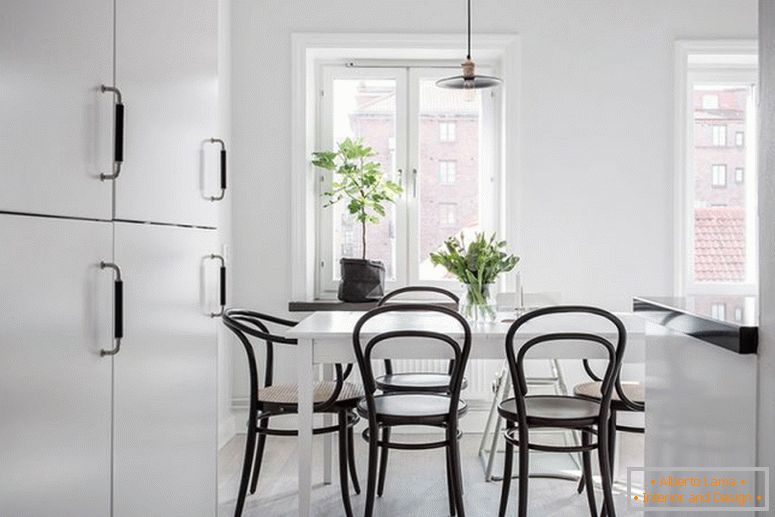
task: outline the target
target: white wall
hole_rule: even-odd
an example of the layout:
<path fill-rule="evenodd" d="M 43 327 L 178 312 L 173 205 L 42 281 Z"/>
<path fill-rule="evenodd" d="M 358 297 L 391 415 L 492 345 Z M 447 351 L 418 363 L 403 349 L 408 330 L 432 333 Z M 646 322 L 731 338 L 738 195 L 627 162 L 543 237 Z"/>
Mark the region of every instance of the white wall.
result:
<path fill-rule="evenodd" d="M 632 295 L 670 293 L 673 279 L 673 44 L 679 38 L 756 38 L 757 0 L 480 0 L 474 3 L 475 31 L 518 33 L 522 41 L 521 158 L 522 203 L 519 222 L 521 237 L 517 247 L 526 291 L 562 291 L 564 302 L 581 301 L 627 311 Z M 296 32 L 461 32 L 461 57 L 465 24 L 465 3 L 461 0 L 234 0 L 232 18 L 233 187 L 234 227 L 233 265 L 235 286 L 232 302 L 280 314 L 286 311 L 290 286 L 290 177 L 306 171 L 290 171 L 291 109 L 291 33 Z M 245 365 L 235 360 L 235 395 L 246 393 Z"/>
<path fill-rule="evenodd" d="M 759 210 L 760 236 L 760 311 L 759 376 L 758 451 L 758 466 L 775 466 L 775 443 L 772 438 L 775 431 L 775 355 L 775 220 L 775 127 L 775 0 L 761 0 L 759 17 L 760 35 L 760 72 L 761 76 L 760 117 Z"/>

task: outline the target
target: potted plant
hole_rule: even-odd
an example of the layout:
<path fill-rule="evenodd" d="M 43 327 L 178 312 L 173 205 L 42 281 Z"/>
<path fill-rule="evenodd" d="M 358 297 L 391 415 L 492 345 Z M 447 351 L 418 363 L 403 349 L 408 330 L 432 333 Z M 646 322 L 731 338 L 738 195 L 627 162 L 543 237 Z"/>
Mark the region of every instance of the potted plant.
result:
<path fill-rule="evenodd" d="M 384 293 L 384 264 L 379 261 L 367 260 L 366 232 L 367 224 L 375 224 L 386 215 L 385 204 L 394 202 L 394 197 L 402 192 L 402 187 L 386 177 L 381 168 L 381 163 L 369 159 L 376 155 L 371 147 L 366 146 L 361 139 L 347 138 L 339 143 L 335 151 L 314 151 L 312 165 L 334 173 L 330 191 L 322 193 L 327 199 L 326 208 L 344 200 L 349 213 L 361 224 L 362 240 L 362 258 L 340 258 L 341 278 L 337 297 L 344 302 L 360 302 L 378 300 Z"/>
<path fill-rule="evenodd" d="M 464 285 L 464 294 L 460 303 L 460 312 L 471 322 L 494 321 L 496 313 L 496 304 L 494 298 L 493 285 L 499 274 L 513 270 L 519 262 L 519 257 L 507 254 L 504 250 L 506 241 L 497 241 L 494 233 L 488 240 L 483 233 L 476 233 L 474 238 L 467 246 L 462 232 L 459 238 L 454 236 L 447 239 L 439 251 L 430 254 L 432 263 L 443 267 L 458 279 Z"/>

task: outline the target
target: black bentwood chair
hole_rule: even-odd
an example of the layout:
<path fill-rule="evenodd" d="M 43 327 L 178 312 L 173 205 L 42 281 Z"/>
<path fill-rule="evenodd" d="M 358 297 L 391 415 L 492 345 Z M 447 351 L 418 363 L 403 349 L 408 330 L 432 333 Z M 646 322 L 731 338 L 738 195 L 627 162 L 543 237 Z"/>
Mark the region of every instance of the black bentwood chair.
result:
<path fill-rule="evenodd" d="M 617 384 L 626 342 L 626 330 L 621 320 L 609 312 L 599 308 L 583 306 L 557 306 L 536 310 L 517 319 L 510 328 L 506 337 L 506 355 L 515 391 L 515 397 L 502 402 L 499 407 L 499 412 L 507 422 L 505 462 L 499 516 L 504 517 L 506 512 L 512 474 L 513 454 L 515 446 L 519 448 L 519 476 L 518 517 L 526 517 L 528 506 L 529 450 L 549 452 L 581 452 L 583 459 L 583 473 L 591 516 L 597 516 L 591 466 L 591 451 L 597 449 L 604 496 L 604 505 L 610 517 L 615 517 L 612 489 L 612 477 L 609 459 L 609 421 L 612 395 Z M 543 342 L 575 341 L 576 346 L 583 346 L 581 342 L 595 343 L 605 349 L 609 363 L 601 382 L 601 396 L 597 399 L 558 395 L 528 395 L 524 367 L 525 354 L 530 350 Z M 617 330 L 616 344 L 599 335 L 585 332 L 568 332 L 543 334 L 529 339 L 515 355 L 514 340 L 518 330 L 528 322 L 544 316 L 558 314 L 590 314 L 610 321 Z M 560 446 L 530 443 L 530 428 L 559 428 L 580 431 L 582 438 L 582 445 Z M 597 435 L 597 442 L 591 442 L 592 435 Z"/>
<path fill-rule="evenodd" d="M 458 419 L 467 409 L 466 403 L 459 399 L 464 373 L 471 347 L 471 330 L 465 319 L 455 311 L 438 305 L 422 304 L 390 304 L 375 308 L 361 317 L 354 328 L 353 341 L 356 358 L 364 385 L 365 397 L 357 406 L 358 414 L 368 419 L 368 429 L 362 434 L 369 444 L 369 465 L 366 496 L 365 517 L 372 517 L 376 493 L 378 456 L 380 448 L 408 450 L 420 450 L 438 448 L 446 448 L 447 480 L 450 510 L 452 515 L 465 516 L 462 494 L 462 478 L 458 439 Z M 376 347 L 388 347 L 391 341 L 408 340 L 434 341 L 449 347 L 453 361 L 448 384 L 443 393 L 399 392 L 375 394 L 378 388 L 371 365 L 372 355 Z M 410 320 L 411 314 L 422 313 L 439 317 L 440 325 L 451 320 L 460 326 L 462 338 L 456 339 L 447 334 L 437 331 L 411 328 L 407 323 L 396 329 L 361 338 L 363 327 L 370 321 L 382 315 L 393 313 L 407 316 L 396 321 Z M 394 427 L 407 425 L 439 427 L 445 429 L 445 440 L 421 443 L 403 443 L 390 441 L 384 430 Z M 388 351 L 382 351 L 381 355 L 387 355 Z"/>
<path fill-rule="evenodd" d="M 608 432 L 609 440 L 609 458 L 613 480 L 615 460 L 614 462 L 616 438 L 616 432 L 625 432 L 641 434 L 645 433 L 645 428 L 623 425 L 619 425 L 617 417 L 618 412 L 638 412 L 643 413 L 645 409 L 645 386 L 639 382 L 621 382 L 618 377 L 611 401 L 611 413 Z M 587 359 L 584 359 L 583 366 L 585 371 L 592 381 L 579 384 L 574 387 L 574 394 L 579 397 L 596 401 L 600 401 L 603 381 L 592 369 Z M 577 489 L 578 493 L 582 492 L 586 484 L 585 476 L 582 475 Z M 601 517 L 606 517 L 606 509 L 601 510 Z"/>
<path fill-rule="evenodd" d="M 268 325 L 293 328 L 295 322 L 252 311 L 239 309 L 228 309 L 223 316 L 223 322 L 240 340 L 247 355 L 250 377 L 250 399 L 247 438 L 241 480 L 235 512 L 235 517 L 242 515 L 249 481 L 251 494 L 255 493 L 267 436 L 297 436 L 299 431 L 292 429 L 270 429 L 269 418 L 298 413 L 298 390 L 295 384 L 273 384 L 274 344 L 296 345 L 298 341 L 270 332 Z M 353 428 L 359 419 L 354 410 L 364 391 L 359 386 L 345 381 L 351 372 L 352 364 L 344 368 L 339 363 L 335 366 L 336 380 L 316 383 L 314 390 L 314 411 L 318 413 L 337 413 L 339 424 L 314 429 L 313 434 L 325 434 L 338 432 L 340 485 L 346 517 L 353 517 L 349 496 L 348 463 L 356 493 L 360 493 L 355 466 L 353 444 Z M 258 365 L 251 337 L 265 342 L 265 358 L 264 385 L 259 387 Z"/>
<path fill-rule="evenodd" d="M 395 373 L 391 359 L 384 359 L 385 375 L 375 378 L 376 386 L 384 392 L 422 392 L 445 393 L 449 387 L 452 364 L 450 363 L 446 374 L 431 372 L 415 372 Z M 377 306 L 383 306 L 389 303 L 396 303 L 394 299 L 408 293 L 435 293 L 447 298 L 456 305 L 459 303 L 459 298 L 453 293 L 445 289 L 428 286 L 408 286 L 390 292 L 380 299 Z M 430 301 L 425 301 L 425 304 L 435 304 Z M 463 385 L 464 390 L 466 382 L 464 378 Z"/>
<path fill-rule="evenodd" d="M 385 374 L 375 379 L 377 387 L 384 393 L 406 392 L 423 393 L 445 393 L 448 389 L 451 382 L 452 361 L 449 362 L 446 373 L 428 372 L 395 372 L 391 359 L 384 359 Z M 458 296 L 445 289 L 429 286 L 410 286 L 394 290 L 382 297 L 377 306 L 400 303 L 397 299 L 407 294 L 436 294 L 457 306 L 459 302 Z M 385 446 L 381 451 L 377 496 L 382 497 L 384 490 L 389 449 Z M 384 427 L 382 441 L 390 441 L 390 427 Z M 461 390 L 465 390 L 467 386 L 467 380 L 463 378 Z M 428 300 L 422 300 L 428 304 L 439 304 Z"/>

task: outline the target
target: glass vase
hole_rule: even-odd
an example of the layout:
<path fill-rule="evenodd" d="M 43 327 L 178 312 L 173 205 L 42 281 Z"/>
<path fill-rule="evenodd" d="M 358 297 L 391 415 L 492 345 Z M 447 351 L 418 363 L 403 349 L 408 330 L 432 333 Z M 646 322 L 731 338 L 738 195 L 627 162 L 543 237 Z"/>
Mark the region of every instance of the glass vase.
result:
<path fill-rule="evenodd" d="M 494 284 L 463 284 L 463 293 L 459 305 L 459 312 L 471 323 L 484 323 L 496 321 L 496 303 L 494 295 Z"/>

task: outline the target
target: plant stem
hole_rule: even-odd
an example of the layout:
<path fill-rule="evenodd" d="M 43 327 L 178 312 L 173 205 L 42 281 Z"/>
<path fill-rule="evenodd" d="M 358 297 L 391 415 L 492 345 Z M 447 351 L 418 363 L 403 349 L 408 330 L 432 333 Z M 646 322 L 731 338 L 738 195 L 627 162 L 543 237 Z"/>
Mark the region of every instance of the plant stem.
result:
<path fill-rule="evenodd" d="M 366 260 L 366 222 L 364 219 L 361 223 L 362 227 L 362 259 Z"/>

